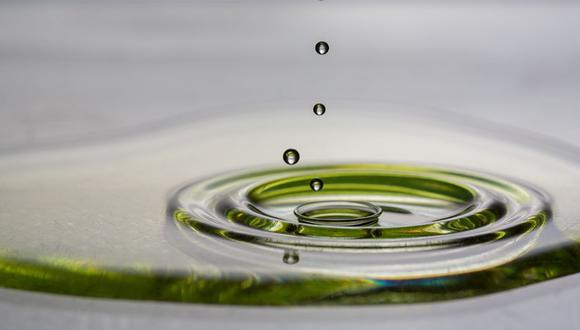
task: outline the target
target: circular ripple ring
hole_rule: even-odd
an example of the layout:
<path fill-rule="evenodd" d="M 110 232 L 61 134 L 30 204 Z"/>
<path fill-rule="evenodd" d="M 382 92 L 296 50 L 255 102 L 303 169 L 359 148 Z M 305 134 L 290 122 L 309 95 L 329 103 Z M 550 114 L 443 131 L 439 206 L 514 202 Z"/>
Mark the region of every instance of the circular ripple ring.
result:
<path fill-rule="evenodd" d="M 382 164 L 348 164 L 284 169 L 268 169 L 252 172 L 242 172 L 190 184 L 178 191 L 169 210 L 180 225 L 195 231 L 186 234 L 193 238 L 202 236 L 213 241 L 225 238 L 232 253 L 236 255 L 236 246 L 243 243 L 247 254 L 247 244 L 255 246 L 255 253 L 246 257 L 260 264 L 262 249 L 301 252 L 301 262 L 293 269 L 321 274 L 386 278 L 393 279 L 424 278 L 477 271 L 503 264 L 520 256 L 531 246 L 551 214 L 547 196 L 531 186 L 484 174 L 424 167 Z M 342 209 L 354 214 L 364 212 L 358 203 L 377 208 L 374 213 L 362 215 L 364 219 L 373 221 L 321 221 L 320 217 L 309 217 L 305 208 L 330 202 L 343 205 Z M 313 192 L 308 185 L 313 176 L 322 179 L 326 185 L 323 191 Z M 268 267 L 268 273 L 287 272 L 285 268 Z M 208 248 L 214 243 L 205 243 L 202 248 Z M 304 264 L 309 259 L 314 266 Z"/>

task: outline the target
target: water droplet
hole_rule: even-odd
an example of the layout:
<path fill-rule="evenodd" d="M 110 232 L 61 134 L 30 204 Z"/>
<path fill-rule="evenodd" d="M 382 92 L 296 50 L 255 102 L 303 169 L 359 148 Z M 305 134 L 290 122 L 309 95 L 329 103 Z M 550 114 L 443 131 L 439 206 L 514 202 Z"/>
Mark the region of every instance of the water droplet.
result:
<path fill-rule="evenodd" d="M 287 264 L 295 264 L 299 262 L 299 256 L 297 252 L 295 251 L 285 251 L 283 258 L 283 262 Z"/>
<path fill-rule="evenodd" d="M 326 110 L 326 108 L 323 104 L 319 103 L 318 103 L 313 106 L 313 111 L 316 115 L 320 116 L 324 114 Z"/>
<path fill-rule="evenodd" d="M 310 181 L 310 186 L 313 191 L 320 191 L 323 187 L 324 185 L 322 180 L 317 178 L 314 179 Z"/>
<path fill-rule="evenodd" d="M 326 54 L 329 50 L 329 44 L 323 41 L 321 41 L 316 44 L 315 49 L 318 54 L 322 55 Z"/>
<path fill-rule="evenodd" d="M 297 150 L 293 149 L 288 149 L 284 152 L 283 156 L 284 162 L 288 164 L 289 165 L 294 165 L 299 162 L 300 156 Z"/>

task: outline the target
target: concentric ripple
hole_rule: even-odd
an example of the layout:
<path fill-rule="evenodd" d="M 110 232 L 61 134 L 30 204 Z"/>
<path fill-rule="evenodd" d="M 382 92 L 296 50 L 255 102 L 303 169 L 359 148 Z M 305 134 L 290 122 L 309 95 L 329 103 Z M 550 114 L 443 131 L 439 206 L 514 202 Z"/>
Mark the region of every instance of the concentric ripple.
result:
<path fill-rule="evenodd" d="M 548 197 L 537 189 L 525 184 L 489 175 L 464 171 L 413 166 L 380 164 L 346 164 L 286 169 L 272 169 L 235 173 L 190 184 L 177 192 L 170 206 L 170 212 L 183 228 L 191 228 L 193 232 L 184 232 L 195 242 L 197 237 L 205 237 L 194 247 L 211 249 L 216 240 L 228 242 L 227 251 L 233 255 L 240 254 L 257 263 L 256 273 L 309 273 L 367 278 L 398 279 L 416 279 L 467 273 L 487 269 L 516 259 L 531 247 L 551 214 Z M 300 261 L 290 271 L 281 264 L 270 265 L 263 249 L 270 251 L 291 251 L 300 255 Z M 324 190 L 313 191 L 309 184 L 313 177 L 324 181 Z M 342 212 L 343 218 L 325 221 L 325 215 Z M 361 204 L 380 210 L 373 217 Z M 299 217 L 305 206 L 311 217 Z M 342 205 L 332 211 L 330 205 Z M 325 205 L 318 214 L 316 207 Z"/>

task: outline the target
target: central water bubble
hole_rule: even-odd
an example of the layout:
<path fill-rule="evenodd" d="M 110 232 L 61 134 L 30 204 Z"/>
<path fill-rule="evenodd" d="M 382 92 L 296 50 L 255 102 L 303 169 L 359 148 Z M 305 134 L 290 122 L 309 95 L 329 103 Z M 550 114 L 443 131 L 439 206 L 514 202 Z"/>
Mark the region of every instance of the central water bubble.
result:
<path fill-rule="evenodd" d="M 299 205 L 294 211 L 300 222 L 319 225 L 344 226 L 359 226 L 373 224 L 377 222 L 379 217 L 382 212 L 381 208 L 370 203 L 365 202 L 345 201 L 323 201 L 319 202 L 312 202 Z"/>

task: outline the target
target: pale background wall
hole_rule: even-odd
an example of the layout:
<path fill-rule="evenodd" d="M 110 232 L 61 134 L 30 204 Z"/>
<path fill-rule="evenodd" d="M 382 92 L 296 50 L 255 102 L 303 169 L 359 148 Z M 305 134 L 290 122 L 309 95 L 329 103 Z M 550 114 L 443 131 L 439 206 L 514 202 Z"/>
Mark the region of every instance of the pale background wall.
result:
<path fill-rule="evenodd" d="M 532 130 L 580 145 L 577 127 L 580 102 L 580 1 L 356 1 L 258 1 L 61 1 L 0 1 L 0 150 L 4 149 L 107 135 L 130 134 L 147 128 L 168 125 L 179 118 L 220 110 L 236 112 L 236 104 L 306 98 L 325 101 L 330 108 L 341 98 L 407 103 L 437 108 Z M 331 52 L 325 56 L 314 55 L 313 44 L 322 38 L 331 44 Z"/>

